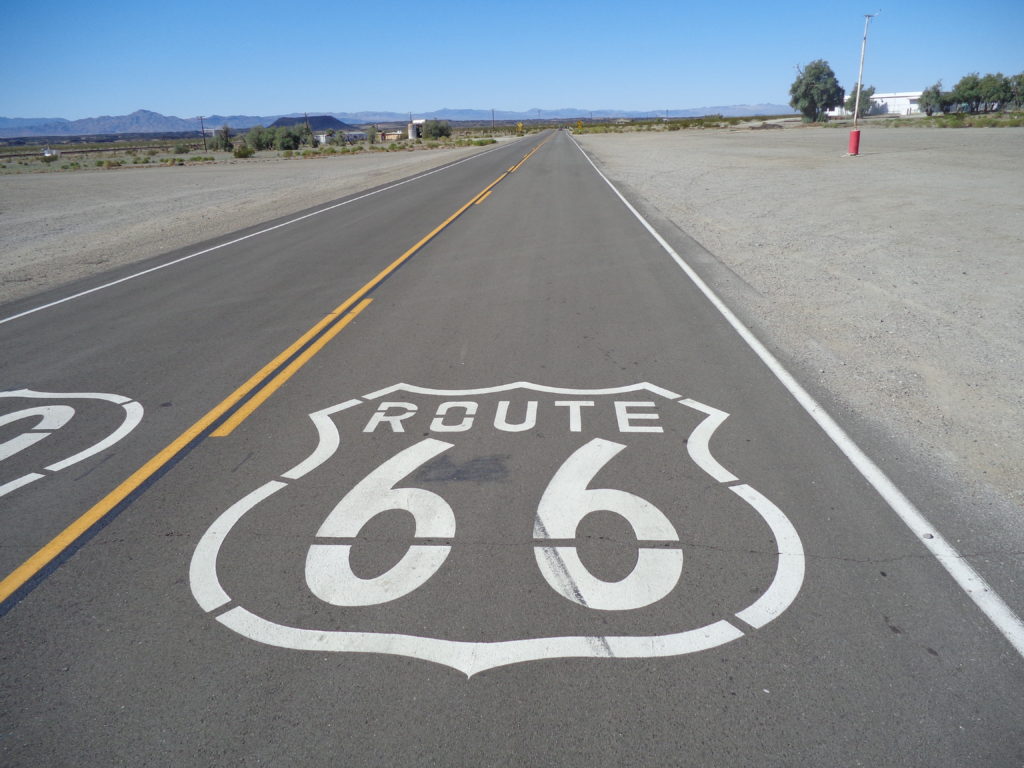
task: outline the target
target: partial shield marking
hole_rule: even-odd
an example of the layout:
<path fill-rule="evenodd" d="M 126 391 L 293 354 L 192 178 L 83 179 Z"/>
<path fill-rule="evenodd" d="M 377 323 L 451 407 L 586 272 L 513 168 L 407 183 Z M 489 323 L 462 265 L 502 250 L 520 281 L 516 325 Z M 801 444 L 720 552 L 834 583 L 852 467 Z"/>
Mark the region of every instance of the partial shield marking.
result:
<path fill-rule="evenodd" d="M 23 389 L 0 392 L 0 398 L 21 398 L 63 400 L 74 399 L 88 399 L 108 401 L 121 406 L 125 412 L 122 422 L 116 429 L 100 441 L 82 451 L 44 467 L 46 472 L 56 472 L 78 463 L 107 449 L 121 440 L 136 428 L 141 421 L 144 411 L 142 405 L 128 397 L 106 393 L 51 393 Z M 35 415 L 43 417 L 33 430 L 0 444 L 0 461 L 34 444 L 68 423 L 76 411 L 68 405 L 50 405 L 27 409 L 0 417 L 0 425 Z M 32 472 L 0 486 L 0 497 L 44 477 L 42 473 Z"/>

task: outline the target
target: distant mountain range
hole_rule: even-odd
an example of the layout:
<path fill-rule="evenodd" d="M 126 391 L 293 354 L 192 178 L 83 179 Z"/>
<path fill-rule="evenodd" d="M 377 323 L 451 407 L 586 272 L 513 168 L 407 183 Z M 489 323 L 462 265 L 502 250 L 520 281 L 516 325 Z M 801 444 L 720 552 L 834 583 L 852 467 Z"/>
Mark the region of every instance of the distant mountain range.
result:
<path fill-rule="evenodd" d="M 165 133 L 199 131 L 199 117 L 185 119 L 145 110 L 138 110 L 128 115 L 118 116 L 104 116 L 74 120 L 62 118 L 14 118 L 0 117 L 0 139 L 34 136 L 68 136 L 131 133 Z M 736 117 L 771 114 L 787 114 L 793 111 L 789 107 L 776 104 L 757 104 L 704 107 L 700 108 L 652 111 L 596 110 L 569 108 L 552 110 L 534 109 L 522 112 L 482 109 L 442 109 L 426 113 L 412 113 L 412 117 L 439 120 L 487 122 L 493 118 L 498 121 L 616 118 L 696 117 L 711 114 Z M 236 129 L 246 129 L 258 124 L 266 126 L 278 119 L 303 117 L 303 112 L 269 116 L 219 115 L 204 116 L 203 121 L 207 129 L 228 125 Z M 388 123 L 403 123 L 408 121 L 410 113 L 365 111 L 353 113 L 342 112 L 317 114 L 355 124 Z"/>

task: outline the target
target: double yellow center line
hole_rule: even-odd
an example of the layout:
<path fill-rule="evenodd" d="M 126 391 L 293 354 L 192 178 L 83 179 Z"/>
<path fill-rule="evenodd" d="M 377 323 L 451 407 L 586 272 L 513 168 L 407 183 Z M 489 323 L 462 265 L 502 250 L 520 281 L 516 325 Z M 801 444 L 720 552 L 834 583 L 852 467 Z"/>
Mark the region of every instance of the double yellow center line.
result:
<path fill-rule="evenodd" d="M 496 179 L 327 315 L 147 462 L 0 582 L 0 615 L 11 606 L 3 604 L 23 588 L 30 589 L 34 579 L 40 579 L 72 553 L 75 546 L 82 544 L 82 537 L 102 522 L 108 522 L 114 511 L 124 507 L 131 496 L 153 480 L 188 449 L 194 446 L 214 424 L 241 402 L 246 401 L 210 434 L 215 437 L 226 437 L 246 418 L 290 378 L 372 302 L 367 296 L 416 253 L 473 205 L 484 200 L 500 182 L 520 167 L 549 140 L 549 135 L 518 163 Z"/>

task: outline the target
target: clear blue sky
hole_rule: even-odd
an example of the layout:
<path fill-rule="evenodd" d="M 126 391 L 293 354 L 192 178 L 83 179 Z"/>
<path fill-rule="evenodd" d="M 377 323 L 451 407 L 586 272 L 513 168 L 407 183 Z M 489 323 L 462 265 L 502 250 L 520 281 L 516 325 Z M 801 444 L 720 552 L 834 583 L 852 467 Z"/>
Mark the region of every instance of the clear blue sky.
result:
<path fill-rule="evenodd" d="M 125 114 L 141 108 L 178 116 L 379 110 L 423 112 L 444 107 L 518 110 L 562 108 L 646 110 L 787 101 L 796 66 L 820 57 L 828 60 L 848 91 L 855 83 L 864 13 L 883 8 L 870 30 L 864 81 L 882 91 L 919 90 L 941 78 L 948 87 L 970 71 L 1014 73 L 1024 71 L 1024 0 L 861 2 L 782 2 L 655 0 L 640 3 L 455 0 L 444 2 L 270 2 L 259 0 L 159 3 L 55 0 L 44 3 L 12 3 L 4 10 L 5 43 L 0 49 L 0 117 L 81 117 Z"/>

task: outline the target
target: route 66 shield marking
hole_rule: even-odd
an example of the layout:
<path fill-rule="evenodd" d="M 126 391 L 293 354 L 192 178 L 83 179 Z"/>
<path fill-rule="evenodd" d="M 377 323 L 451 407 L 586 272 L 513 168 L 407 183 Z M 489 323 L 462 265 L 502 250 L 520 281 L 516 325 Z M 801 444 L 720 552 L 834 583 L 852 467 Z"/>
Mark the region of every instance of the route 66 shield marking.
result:
<path fill-rule="evenodd" d="M 67 425 L 75 415 L 75 408 L 62 401 L 89 400 L 106 401 L 120 406 L 124 412 L 121 422 L 115 429 L 98 442 L 60 460 L 6 482 L 0 482 L 0 497 L 45 477 L 44 472 L 56 472 L 78 463 L 111 447 L 132 432 L 141 421 L 143 414 L 142 405 L 128 397 L 106 393 L 54 393 L 23 389 L 0 392 L 0 399 L 25 399 L 51 401 L 46 404 L 24 408 L 20 410 L 0 415 L 0 427 L 22 421 L 39 419 L 22 433 L 0 443 L 0 462 L 29 448 Z"/>
<path fill-rule="evenodd" d="M 313 452 L 290 470 L 250 492 L 221 513 L 198 542 L 189 570 L 194 599 L 223 625 L 254 641 L 287 649 L 403 655 L 447 665 L 467 674 L 524 661 L 565 657 L 640 658 L 686 654 L 719 646 L 771 622 L 792 604 L 804 581 L 804 554 L 799 535 L 785 514 L 762 494 L 733 475 L 711 454 L 710 439 L 729 414 L 648 383 L 609 389 L 565 389 L 519 382 L 490 388 L 445 391 L 400 384 L 310 414 L 319 439 Z M 730 599 L 734 607 L 694 622 L 673 612 L 674 601 L 684 601 L 689 585 L 701 585 L 700 569 L 684 564 L 713 562 L 679 532 L 700 538 L 688 521 L 692 516 L 719 530 L 742 528 L 744 535 L 771 541 L 761 556 L 773 565 Z M 507 630 L 511 637 L 484 637 L 488 622 L 466 619 L 459 633 L 444 626 L 424 635 L 382 627 L 421 598 L 445 603 L 441 624 L 466 605 L 483 606 L 496 599 L 487 589 L 526 604 L 543 603 L 543 620 L 531 627 Z M 237 532 L 276 506 L 274 530 L 298 520 L 309 504 L 302 488 L 338 482 L 340 499 L 318 525 L 301 534 L 304 562 L 293 554 L 225 557 L 223 550 L 247 538 Z M 291 561 L 276 572 L 304 576 L 302 599 L 315 606 L 286 619 L 268 618 L 232 571 L 241 560 Z M 356 566 L 365 531 L 395 509 L 413 520 L 415 532 L 398 560 L 382 573 L 366 574 Z M 616 520 L 634 546 L 624 572 L 602 572 L 581 531 L 601 516 Z M 494 546 L 495 531 L 517 531 L 526 546 L 505 547 L 503 560 L 490 549 L 473 579 L 458 578 L 462 548 Z M 655 448 L 664 452 L 667 491 L 623 486 L 649 469 Z M 555 450 L 564 452 L 559 465 L 530 455 L 561 426 Z M 460 456 L 460 444 L 472 439 L 509 450 L 507 454 Z M 514 558 L 529 587 L 508 576 L 480 577 Z M 637 617 L 650 617 L 652 631 L 636 633 Z M 369 453 L 368 461 L 345 476 L 346 467 Z M 310 615 L 329 616 L 318 626 L 304 626 Z M 569 626 L 589 626 L 586 632 L 563 631 Z M 535 626 L 554 617 L 556 628 Z M 624 616 L 620 631 L 605 631 Z M 508 490 L 521 474 L 530 479 Z"/>

